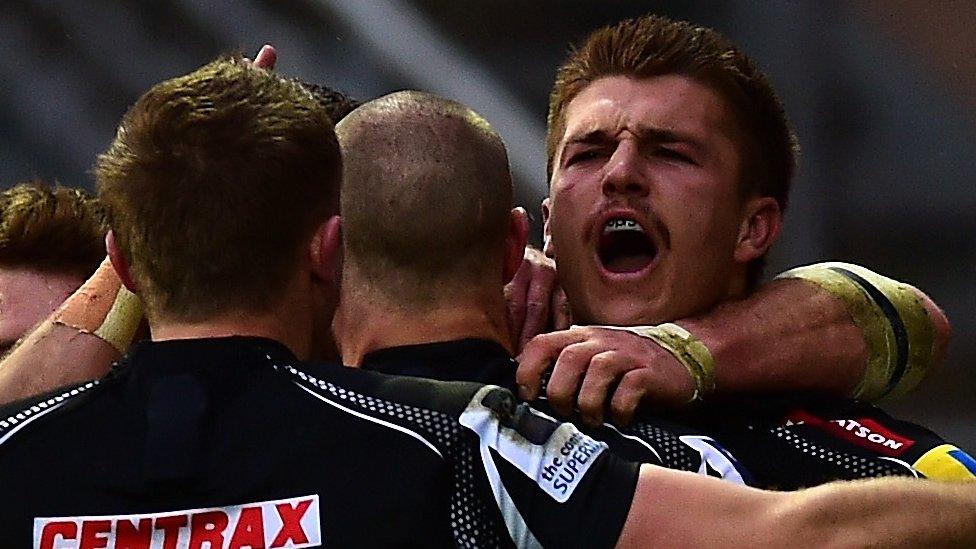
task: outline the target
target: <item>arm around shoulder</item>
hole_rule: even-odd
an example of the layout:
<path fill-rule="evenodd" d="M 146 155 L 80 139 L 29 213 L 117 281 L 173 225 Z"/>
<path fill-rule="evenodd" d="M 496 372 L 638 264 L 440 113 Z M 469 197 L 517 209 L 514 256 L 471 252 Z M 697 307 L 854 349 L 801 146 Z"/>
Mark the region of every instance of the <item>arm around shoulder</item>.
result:
<path fill-rule="evenodd" d="M 712 478 L 645 465 L 642 469 L 631 509 L 618 542 L 618 547 L 785 547 L 802 548 L 883 546 L 888 547 L 976 547 L 976 483 L 947 484 L 905 479 L 879 479 L 834 483 L 796 492 L 771 492 L 735 485 Z"/>
<path fill-rule="evenodd" d="M 944 314 L 930 298 L 914 287 L 882 276 L 862 267 L 844 263 L 819 263 L 786 271 L 744 299 L 723 304 L 703 316 L 679 320 L 680 324 L 704 343 L 714 356 L 717 391 L 725 393 L 796 391 L 816 391 L 873 401 L 910 392 L 942 362 L 950 334 L 949 322 Z"/>
<path fill-rule="evenodd" d="M 857 327 L 867 348 L 866 367 L 851 395 L 862 400 L 876 401 L 882 398 L 900 396 L 911 391 L 940 364 L 944 358 L 951 332 L 949 321 L 939 307 L 925 294 L 913 286 L 885 277 L 858 265 L 834 262 L 811 265 L 787 271 L 777 277 L 802 279 L 840 300 L 844 305 L 852 323 Z"/>
<path fill-rule="evenodd" d="M 61 307 L 22 340 L 0 362 L 0 403 L 22 399 L 63 386 L 101 377 L 108 372 L 113 362 L 122 356 L 135 336 L 142 318 L 142 308 L 138 297 L 125 289 L 106 260 L 86 283 L 67 299 Z"/>

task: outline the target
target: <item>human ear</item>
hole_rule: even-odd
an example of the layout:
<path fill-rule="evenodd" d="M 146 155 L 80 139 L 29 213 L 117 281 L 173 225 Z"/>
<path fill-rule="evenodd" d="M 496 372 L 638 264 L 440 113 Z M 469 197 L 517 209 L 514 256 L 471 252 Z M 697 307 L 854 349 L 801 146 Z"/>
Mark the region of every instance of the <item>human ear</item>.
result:
<path fill-rule="evenodd" d="M 546 197 L 542 202 L 541 207 L 544 225 L 543 228 L 543 253 L 548 257 L 555 258 L 555 247 L 552 240 L 550 221 L 550 198 Z"/>
<path fill-rule="evenodd" d="M 118 244 L 114 235 L 114 231 L 109 230 L 105 238 L 106 251 L 113 268 L 123 285 L 134 294 L 138 294 L 137 287 L 131 274 L 131 269 L 127 259 Z"/>
<path fill-rule="evenodd" d="M 782 229 L 782 211 L 779 204 L 774 198 L 767 196 L 750 198 L 745 204 L 734 254 L 735 262 L 746 264 L 765 255 L 768 250 L 779 237 Z"/>
<path fill-rule="evenodd" d="M 511 210 L 510 215 L 508 233 L 506 237 L 505 263 L 503 275 L 503 282 L 506 284 L 512 280 L 520 267 L 522 263 L 528 238 L 529 226 L 528 216 L 524 208 L 520 207 L 516 207 Z"/>
<path fill-rule="evenodd" d="M 310 244 L 309 254 L 312 273 L 321 280 L 330 283 L 337 284 L 341 278 L 342 256 L 342 224 L 340 216 L 334 215 L 321 224 L 314 233 Z"/>

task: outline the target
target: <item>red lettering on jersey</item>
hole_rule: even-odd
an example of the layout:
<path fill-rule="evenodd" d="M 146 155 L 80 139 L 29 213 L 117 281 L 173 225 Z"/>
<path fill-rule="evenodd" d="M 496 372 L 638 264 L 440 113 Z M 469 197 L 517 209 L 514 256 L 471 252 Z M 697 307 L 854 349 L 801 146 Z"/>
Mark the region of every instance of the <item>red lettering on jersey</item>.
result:
<path fill-rule="evenodd" d="M 265 540 L 263 514 L 261 507 L 248 507 L 241 509 L 241 513 L 228 549 L 240 549 L 245 546 L 254 549 L 265 549 Z"/>
<path fill-rule="evenodd" d="M 152 519 L 146 518 L 140 518 L 137 525 L 131 520 L 120 519 L 116 525 L 116 536 L 114 549 L 150 549 L 151 545 L 153 532 Z"/>
<path fill-rule="evenodd" d="M 144 514 L 62 517 L 34 517 L 32 548 L 40 549 L 259 549 L 291 547 L 298 548 L 321 546 L 321 523 L 318 495 L 226 506 Z M 0 539 L 0 549 L 6 549 L 6 545 Z M 273 535 L 274 539 L 271 544 L 266 543 Z"/>
<path fill-rule="evenodd" d="M 212 511 L 194 514 L 191 521 L 191 535 L 189 545 L 189 549 L 202 549 L 204 541 L 210 544 L 208 549 L 215 549 L 222 548 L 224 543 L 224 531 L 227 529 L 229 520 L 227 514 L 222 511 Z"/>
<path fill-rule="evenodd" d="M 789 413 L 785 421 L 786 425 L 795 424 L 806 424 L 814 426 L 827 433 L 882 455 L 896 457 L 901 455 L 915 444 L 914 440 L 898 435 L 894 433 L 873 419 L 867 418 L 826 420 L 801 409 L 796 409 Z"/>
<path fill-rule="evenodd" d="M 282 547 L 289 541 L 299 544 L 308 542 L 308 538 L 301 524 L 301 520 L 312 503 L 312 500 L 306 500 L 298 503 L 294 508 L 287 503 L 282 503 L 275 506 L 283 523 L 282 527 L 274 539 L 271 544 L 271 548 Z"/>
<path fill-rule="evenodd" d="M 77 526 L 74 522 L 61 521 L 57 522 L 50 522 L 44 525 L 39 545 L 39 549 L 53 549 L 58 537 L 60 537 L 64 540 L 72 540 L 76 539 L 78 532 Z"/>
<path fill-rule="evenodd" d="M 111 530 L 112 526 L 112 522 L 108 520 L 89 520 L 83 522 L 81 532 L 79 549 L 105 549 L 108 544 L 108 539 L 107 535 L 103 537 L 101 534 L 108 534 Z"/>
<path fill-rule="evenodd" d="M 177 549 L 180 536 L 183 527 L 187 526 L 188 520 L 187 515 L 173 515 L 155 519 L 155 529 L 164 531 L 163 549 Z"/>

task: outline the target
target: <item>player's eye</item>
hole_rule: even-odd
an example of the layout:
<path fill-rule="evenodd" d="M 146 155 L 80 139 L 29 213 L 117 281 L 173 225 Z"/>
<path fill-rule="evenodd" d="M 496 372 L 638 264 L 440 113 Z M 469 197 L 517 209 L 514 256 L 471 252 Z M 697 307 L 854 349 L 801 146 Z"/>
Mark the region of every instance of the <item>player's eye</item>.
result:
<path fill-rule="evenodd" d="M 659 147 L 655 149 L 655 154 L 659 157 L 684 163 L 695 165 L 698 165 L 692 158 L 674 149 L 666 147 Z"/>
<path fill-rule="evenodd" d="M 597 149 L 587 149 L 582 151 L 574 152 L 567 161 L 567 165 L 571 165 L 595 159 L 600 156 L 600 151 Z"/>

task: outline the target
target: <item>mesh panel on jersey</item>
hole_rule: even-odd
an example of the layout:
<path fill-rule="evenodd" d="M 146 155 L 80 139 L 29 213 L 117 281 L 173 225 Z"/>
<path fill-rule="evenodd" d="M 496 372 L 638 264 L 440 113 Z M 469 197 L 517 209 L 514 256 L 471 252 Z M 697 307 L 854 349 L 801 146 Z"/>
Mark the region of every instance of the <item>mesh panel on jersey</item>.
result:
<path fill-rule="evenodd" d="M 622 433 L 636 436 L 650 443 L 659 453 L 664 467 L 688 471 L 696 471 L 700 463 L 700 455 L 693 449 L 681 441 L 677 435 L 662 428 L 647 424 L 637 423 L 621 430 Z"/>
<path fill-rule="evenodd" d="M 854 454 L 834 451 L 809 441 L 784 427 L 777 427 L 769 431 L 776 436 L 784 440 L 802 452 L 823 461 L 842 468 L 853 473 L 859 477 L 905 476 L 909 474 L 905 467 L 886 460 L 867 458 Z"/>
<path fill-rule="evenodd" d="M 508 531 L 499 521 L 497 509 L 487 503 L 484 497 L 480 496 L 475 466 L 481 456 L 475 453 L 477 446 L 462 438 L 473 435 L 464 430 L 453 416 L 442 412 L 410 406 L 380 399 L 343 388 L 308 374 L 288 365 L 283 365 L 285 370 L 308 384 L 364 411 L 408 422 L 411 428 L 426 434 L 437 442 L 442 451 L 448 456 L 453 470 L 454 488 L 450 502 L 450 519 L 455 541 L 459 547 L 499 547 L 504 544 L 498 533 Z"/>

